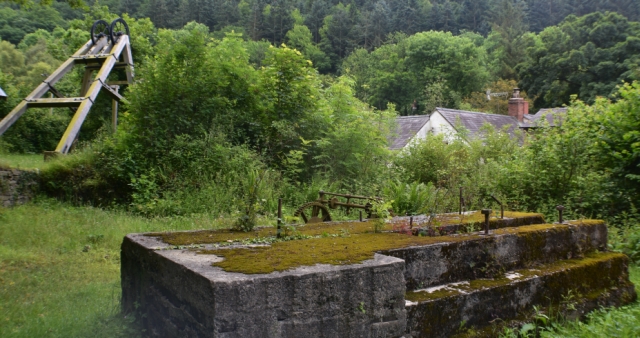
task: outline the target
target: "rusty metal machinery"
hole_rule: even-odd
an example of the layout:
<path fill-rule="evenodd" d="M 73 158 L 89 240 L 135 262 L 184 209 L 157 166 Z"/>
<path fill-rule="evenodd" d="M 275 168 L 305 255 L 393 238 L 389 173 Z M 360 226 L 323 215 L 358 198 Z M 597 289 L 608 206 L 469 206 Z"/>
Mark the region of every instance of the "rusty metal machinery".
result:
<path fill-rule="evenodd" d="M 308 224 L 324 222 L 330 222 L 331 220 L 329 209 L 336 209 L 340 207 L 345 208 L 347 213 L 349 213 L 351 209 L 362 209 L 367 213 L 367 217 L 370 218 L 373 216 L 372 209 L 373 206 L 371 202 L 379 202 L 383 200 L 379 197 L 370 197 L 346 194 L 333 193 L 321 191 L 319 193 L 319 198 L 315 201 L 304 204 L 298 208 L 294 214 L 295 217 L 301 217 L 304 222 Z M 352 203 L 351 199 L 360 200 L 365 200 L 366 204 Z M 339 197 L 346 199 L 346 202 L 340 200 Z"/>
<path fill-rule="evenodd" d="M 112 123 L 115 131 L 117 124 L 118 103 L 127 101 L 119 93 L 120 85 L 130 85 L 133 81 L 134 74 L 132 53 L 129 38 L 129 27 L 123 19 L 118 18 L 110 24 L 103 20 L 96 20 L 91 29 L 91 39 L 79 49 L 8 114 L 5 118 L 0 121 L 0 136 L 26 112 L 27 108 L 37 108 L 68 107 L 75 111 L 74 115 L 54 152 L 46 152 L 44 156 L 68 153 L 79 132 L 82 125 L 99 92 L 103 89 L 113 99 L 112 110 Z M 77 65 L 84 65 L 84 74 L 79 97 L 65 97 L 53 86 Z M 108 77 L 114 69 L 124 69 L 126 74 L 126 81 L 107 81 Z M 42 98 L 47 92 L 51 93 L 55 98 Z M 93 72 L 97 71 L 94 77 Z"/>

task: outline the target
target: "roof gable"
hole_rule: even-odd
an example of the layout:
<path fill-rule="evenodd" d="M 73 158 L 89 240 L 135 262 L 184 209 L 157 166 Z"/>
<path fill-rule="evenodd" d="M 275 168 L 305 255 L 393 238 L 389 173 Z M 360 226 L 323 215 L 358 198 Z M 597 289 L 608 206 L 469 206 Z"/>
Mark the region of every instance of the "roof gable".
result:
<path fill-rule="evenodd" d="M 515 135 L 515 131 L 520 127 L 516 118 L 511 116 L 459 110 L 436 107 L 435 111 L 441 114 L 445 120 L 455 128 L 459 124 L 467 130 L 470 136 L 475 136 L 480 133 L 482 126 L 487 123 L 492 125 L 498 130 L 503 130 L 503 128 L 507 128 L 507 132 L 511 135 Z"/>
<path fill-rule="evenodd" d="M 429 115 L 419 115 L 417 116 L 401 116 L 396 118 L 397 127 L 396 132 L 389 140 L 390 148 L 391 150 L 395 150 L 404 148 L 411 140 L 425 125 L 429 120 Z"/>

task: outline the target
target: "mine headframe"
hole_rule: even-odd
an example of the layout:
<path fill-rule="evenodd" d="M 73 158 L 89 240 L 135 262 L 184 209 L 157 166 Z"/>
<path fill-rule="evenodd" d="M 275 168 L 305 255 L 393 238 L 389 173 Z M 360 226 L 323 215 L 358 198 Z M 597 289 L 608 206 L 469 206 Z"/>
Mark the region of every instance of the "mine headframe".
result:
<path fill-rule="evenodd" d="M 118 103 L 127 101 L 119 93 L 119 86 L 133 83 L 134 72 L 133 61 L 129 37 L 129 27 L 121 17 L 108 24 L 105 20 L 96 20 L 91 29 L 91 39 L 79 49 L 22 101 L 5 117 L 0 122 L 0 136 L 23 115 L 28 108 L 39 108 L 68 107 L 75 111 L 74 115 L 56 148 L 54 152 L 45 152 L 45 158 L 49 155 L 64 154 L 68 153 L 78 134 L 81 127 L 99 92 L 103 89 L 113 99 L 112 114 L 112 122 L 115 131 L 117 124 Z M 79 97 L 65 97 L 53 86 L 77 65 L 84 65 L 84 73 Z M 107 78 L 113 69 L 124 69 L 126 73 L 126 81 L 118 81 L 108 82 Z M 52 98 L 42 98 L 48 91 L 52 94 Z"/>

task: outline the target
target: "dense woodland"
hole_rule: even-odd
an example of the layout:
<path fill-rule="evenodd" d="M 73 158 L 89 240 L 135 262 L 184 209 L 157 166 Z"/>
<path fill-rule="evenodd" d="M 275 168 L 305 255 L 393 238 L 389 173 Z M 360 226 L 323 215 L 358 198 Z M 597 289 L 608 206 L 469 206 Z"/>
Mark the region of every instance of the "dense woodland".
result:
<path fill-rule="evenodd" d="M 553 218 L 555 204 L 570 205 L 571 215 L 617 219 L 622 211 L 635 216 L 635 197 L 639 196 L 638 85 L 632 83 L 640 78 L 640 8 L 637 1 L 521 1 L 515 0 L 328 3 L 324 1 L 295 2 L 169 1 L 127 1 L 86 4 L 55 2 L 49 5 L 2 3 L 0 10 L 0 85 L 10 96 L 0 104 L 0 117 L 8 113 L 28 92 L 89 38 L 89 30 L 95 19 L 112 20 L 122 15 L 129 24 L 138 81 L 124 92 L 131 102 L 124 107 L 117 134 L 110 127 L 111 100 L 101 95 L 83 127 L 74 154 L 51 164 L 43 173 L 46 192 L 59 198 L 102 206 L 120 206 L 149 216 L 203 213 L 230 215 L 252 225 L 258 216 L 273 213 L 277 197 L 284 197 L 288 209 L 314 199 L 319 189 L 386 196 L 398 213 L 419 213 L 452 210 L 457 202 L 453 192 L 463 185 L 471 208 L 490 204 L 487 195 L 498 195 L 513 209 L 542 211 Z M 387 150 L 388 137 L 393 137 L 395 116 L 411 113 L 428 114 L 437 106 L 506 114 L 506 96 L 487 100 L 485 91 L 508 92 L 519 85 L 531 102 L 531 114 L 542 108 L 572 106 L 563 128 L 545 129 L 514 139 L 489 127 L 481 140 L 464 139 L 447 143 L 435 136 L 401 155 Z M 29 110 L 0 140 L 2 152 L 37 153 L 54 148 L 72 114 L 64 109 Z M 76 96 L 81 75 L 80 69 L 56 86 L 65 95 Z"/>

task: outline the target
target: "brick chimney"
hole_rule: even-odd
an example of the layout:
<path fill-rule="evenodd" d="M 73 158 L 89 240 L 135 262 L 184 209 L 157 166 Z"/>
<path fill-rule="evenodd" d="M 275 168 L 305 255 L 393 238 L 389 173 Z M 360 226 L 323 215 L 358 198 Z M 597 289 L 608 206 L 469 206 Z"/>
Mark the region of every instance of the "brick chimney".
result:
<path fill-rule="evenodd" d="M 527 101 L 520 97 L 520 89 L 516 87 L 513 91 L 513 95 L 511 99 L 509 99 L 508 106 L 508 110 L 509 116 L 515 117 L 519 122 L 523 122 L 524 116 L 526 114 L 528 114 L 529 106 L 528 101 Z"/>

